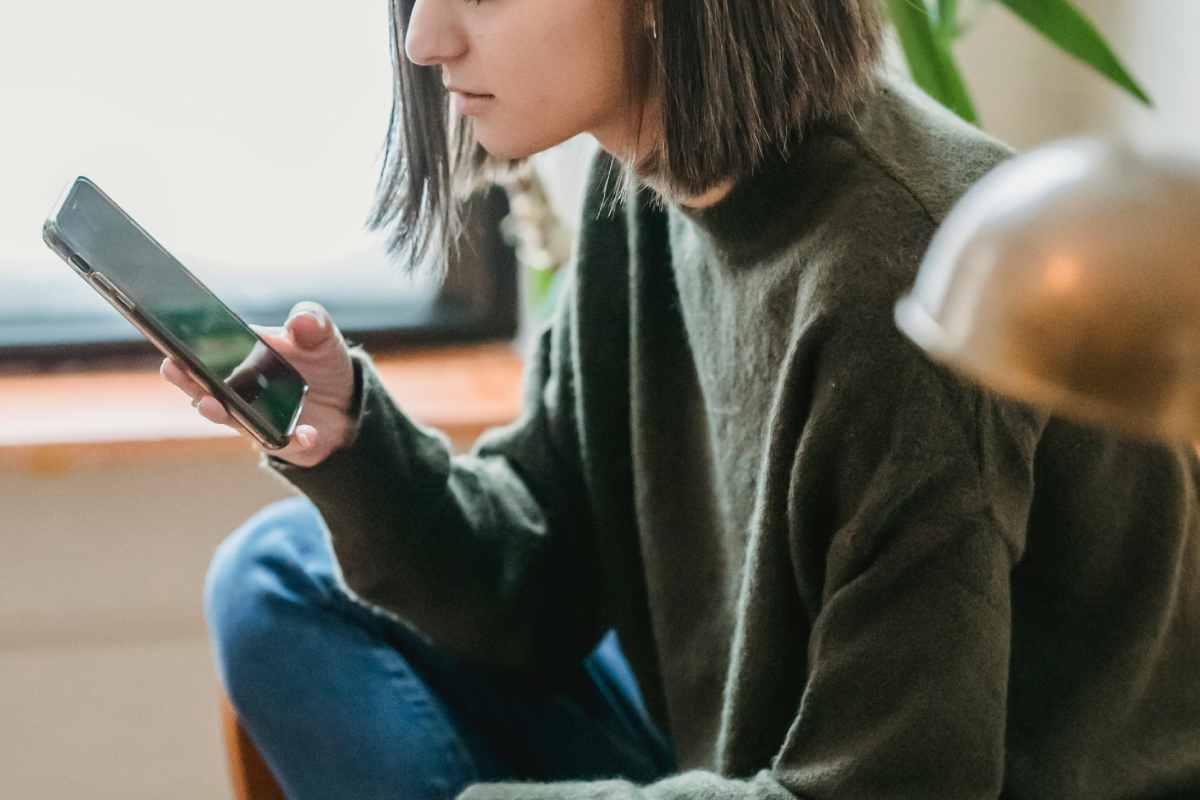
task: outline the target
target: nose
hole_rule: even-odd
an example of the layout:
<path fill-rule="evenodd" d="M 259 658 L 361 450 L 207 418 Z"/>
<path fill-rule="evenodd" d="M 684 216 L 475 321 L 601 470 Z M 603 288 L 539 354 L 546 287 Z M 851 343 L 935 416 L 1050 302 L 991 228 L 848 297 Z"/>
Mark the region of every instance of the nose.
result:
<path fill-rule="evenodd" d="M 458 22 L 455 9 L 444 0 L 415 0 L 405 35 L 405 51 L 409 61 L 421 66 L 429 66 L 448 62 L 462 55 L 466 48 L 466 38 Z"/>

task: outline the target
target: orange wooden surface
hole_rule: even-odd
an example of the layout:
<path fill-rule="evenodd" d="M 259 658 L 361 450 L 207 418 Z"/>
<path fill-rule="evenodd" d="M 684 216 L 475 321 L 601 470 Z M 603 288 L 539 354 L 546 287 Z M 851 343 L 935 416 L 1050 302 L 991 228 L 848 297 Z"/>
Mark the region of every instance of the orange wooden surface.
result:
<path fill-rule="evenodd" d="M 15 469 L 43 473 L 61 472 L 80 467 L 143 462 L 192 463 L 198 460 L 256 459 L 258 455 L 249 441 L 232 430 L 203 420 L 191 407 L 188 398 L 161 378 L 154 367 L 140 370 L 0 375 L 0 469 Z M 513 345 L 506 343 L 415 349 L 374 359 L 387 387 L 400 406 L 416 420 L 444 431 L 460 446 L 467 446 L 482 430 L 511 421 L 519 413 L 520 359 Z"/>
<path fill-rule="evenodd" d="M 241 724 L 227 697 L 222 692 L 219 698 L 222 730 L 233 797 L 237 800 L 284 800 L 284 795 L 257 748 Z"/>

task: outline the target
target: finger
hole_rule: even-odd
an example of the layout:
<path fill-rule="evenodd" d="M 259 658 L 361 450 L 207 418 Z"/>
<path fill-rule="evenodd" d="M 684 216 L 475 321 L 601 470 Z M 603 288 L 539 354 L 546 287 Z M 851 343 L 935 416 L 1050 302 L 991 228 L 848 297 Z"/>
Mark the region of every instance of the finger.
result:
<path fill-rule="evenodd" d="M 210 395 L 203 395 L 193 404 L 201 416 L 212 422 L 237 428 L 236 420 L 230 415 L 216 398 Z"/>
<path fill-rule="evenodd" d="M 159 372 L 166 380 L 174 385 L 194 400 L 199 396 L 207 393 L 205 389 L 188 375 L 174 360 L 168 358 L 163 361 Z"/>
<path fill-rule="evenodd" d="M 318 432 L 313 426 L 305 424 L 297 426 L 293 436 L 293 441 L 299 445 L 302 449 L 307 450 L 316 446 L 318 442 Z"/>
<path fill-rule="evenodd" d="M 291 339 L 301 348 L 310 349 L 317 347 L 327 341 L 333 328 L 329 315 L 322 306 L 309 300 L 296 305 L 289 314 L 285 327 Z"/>

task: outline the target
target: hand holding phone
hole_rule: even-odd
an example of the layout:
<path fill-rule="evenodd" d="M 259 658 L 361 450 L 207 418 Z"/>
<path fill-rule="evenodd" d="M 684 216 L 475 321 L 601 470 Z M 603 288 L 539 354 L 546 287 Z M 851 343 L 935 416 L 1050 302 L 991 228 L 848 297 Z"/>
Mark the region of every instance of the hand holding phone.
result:
<path fill-rule="evenodd" d="M 271 453 L 276 457 L 303 467 L 315 466 L 344 444 L 351 429 L 351 421 L 348 414 L 353 392 L 353 369 L 344 339 L 325 309 L 316 303 L 304 302 L 294 307 L 281 328 L 251 327 L 301 373 L 310 387 L 295 432 L 287 446 Z M 185 368 L 172 358 L 163 360 L 161 375 L 190 397 L 201 416 L 213 422 L 241 429 L 219 400 L 188 375 Z M 237 381 L 237 369 L 230 379 Z"/>

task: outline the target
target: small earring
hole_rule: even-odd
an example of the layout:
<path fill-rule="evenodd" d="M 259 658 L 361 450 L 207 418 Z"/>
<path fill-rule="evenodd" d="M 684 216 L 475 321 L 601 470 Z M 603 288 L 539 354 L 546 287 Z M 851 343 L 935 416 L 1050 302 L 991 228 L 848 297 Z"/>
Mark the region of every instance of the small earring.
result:
<path fill-rule="evenodd" d="M 650 24 L 651 36 L 652 40 L 657 40 L 657 26 L 656 21 L 653 17 Z"/>

